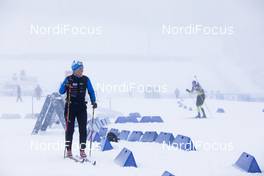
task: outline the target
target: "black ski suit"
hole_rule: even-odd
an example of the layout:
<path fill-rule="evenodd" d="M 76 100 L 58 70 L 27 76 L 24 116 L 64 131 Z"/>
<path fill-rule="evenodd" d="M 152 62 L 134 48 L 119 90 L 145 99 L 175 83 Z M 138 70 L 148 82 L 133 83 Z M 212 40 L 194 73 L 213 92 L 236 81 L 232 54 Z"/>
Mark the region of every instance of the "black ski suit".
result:
<path fill-rule="evenodd" d="M 88 77 L 86 76 L 78 77 L 74 75 L 69 75 L 71 76 L 66 77 L 60 88 L 59 92 L 63 95 L 66 91 L 68 93 L 67 94 L 65 106 L 65 117 L 66 125 L 65 144 L 67 149 L 71 149 L 72 145 L 73 136 L 75 123 L 75 119 L 77 118 L 77 120 L 79 128 L 79 141 L 81 150 L 86 148 L 87 130 L 87 102 L 85 101 L 86 91 L 87 89 L 92 104 L 95 104 L 96 100 L 94 90 L 90 81 Z M 69 115 L 68 119 L 67 120 L 68 108 L 68 99 L 70 94 Z"/>

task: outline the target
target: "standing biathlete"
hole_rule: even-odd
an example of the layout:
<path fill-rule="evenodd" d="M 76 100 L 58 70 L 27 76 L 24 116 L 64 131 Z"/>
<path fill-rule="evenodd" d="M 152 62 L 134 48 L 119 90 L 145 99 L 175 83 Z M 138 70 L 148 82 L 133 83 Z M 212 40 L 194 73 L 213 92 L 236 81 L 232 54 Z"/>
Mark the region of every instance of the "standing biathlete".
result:
<path fill-rule="evenodd" d="M 66 122 L 65 137 L 66 157 L 72 157 L 72 143 L 74 130 L 74 126 L 75 118 L 77 118 L 79 129 L 80 156 L 83 158 L 87 157 L 85 152 L 87 135 L 87 105 L 86 107 L 87 102 L 85 101 L 86 91 L 87 90 L 90 97 L 90 100 L 93 108 L 97 108 L 96 98 L 93 87 L 90 80 L 87 76 L 83 75 L 83 66 L 82 62 L 78 61 L 73 61 L 71 68 L 72 68 L 73 74 L 69 76 L 67 76 L 63 82 L 60 87 L 59 92 L 61 94 L 67 93 L 64 113 Z"/>
<path fill-rule="evenodd" d="M 189 93 L 192 93 L 197 95 L 196 101 L 196 105 L 198 114 L 196 117 L 197 118 L 201 118 L 201 112 L 200 114 L 201 110 L 203 114 L 202 117 L 202 118 L 206 118 L 206 116 L 203 106 L 205 99 L 205 93 L 203 89 L 198 82 L 194 81 L 192 83 L 192 88 L 191 90 L 187 89 L 185 90 Z"/>

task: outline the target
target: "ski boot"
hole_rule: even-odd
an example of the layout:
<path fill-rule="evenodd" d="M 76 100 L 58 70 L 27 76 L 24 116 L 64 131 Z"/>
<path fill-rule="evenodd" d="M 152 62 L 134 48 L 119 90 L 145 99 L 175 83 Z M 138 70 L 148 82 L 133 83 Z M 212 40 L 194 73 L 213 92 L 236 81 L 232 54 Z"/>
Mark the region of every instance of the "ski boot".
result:
<path fill-rule="evenodd" d="M 206 118 L 206 116 L 205 112 L 203 108 L 201 108 L 203 114 L 202 118 Z"/>
<path fill-rule="evenodd" d="M 80 157 L 83 158 L 87 158 L 87 156 L 85 152 L 85 149 L 80 149 Z"/>
<path fill-rule="evenodd" d="M 66 149 L 66 152 L 65 157 L 68 158 L 72 158 L 73 157 L 71 149 Z"/>
<path fill-rule="evenodd" d="M 201 118 L 200 112 L 198 112 L 198 115 L 194 118 Z"/>

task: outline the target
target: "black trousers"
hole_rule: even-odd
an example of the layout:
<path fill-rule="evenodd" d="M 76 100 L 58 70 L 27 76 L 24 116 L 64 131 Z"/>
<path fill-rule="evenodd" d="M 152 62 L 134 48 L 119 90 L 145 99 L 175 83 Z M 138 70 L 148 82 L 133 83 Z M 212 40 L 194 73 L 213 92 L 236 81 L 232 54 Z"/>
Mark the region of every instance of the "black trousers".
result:
<path fill-rule="evenodd" d="M 205 98 L 205 96 L 203 93 L 202 95 L 198 95 L 196 100 L 196 104 L 197 108 L 198 106 L 202 106 L 204 102 Z"/>
<path fill-rule="evenodd" d="M 65 145 L 67 149 L 71 149 L 72 145 L 73 136 L 74 132 L 75 123 L 75 119 L 77 119 L 79 130 L 79 142 L 81 150 L 86 148 L 87 130 L 87 107 L 85 103 L 80 103 L 76 104 L 72 103 L 70 104 L 68 122 L 67 119 L 67 115 L 68 105 L 66 102 L 65 107 L 65 120 L 66 124 L 65 141 Z"/>

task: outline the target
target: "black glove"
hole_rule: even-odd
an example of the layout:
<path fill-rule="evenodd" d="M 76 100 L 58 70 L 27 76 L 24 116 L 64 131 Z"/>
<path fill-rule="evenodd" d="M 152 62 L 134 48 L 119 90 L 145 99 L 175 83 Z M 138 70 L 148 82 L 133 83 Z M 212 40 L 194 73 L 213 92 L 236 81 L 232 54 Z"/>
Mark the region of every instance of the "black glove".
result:
<path fill-rule="evenodd" d="M 68 90 L 73 88 L 71 84 L 65 84 L 66 89 Z"/>
<path fill-rule="evenodd" d="M 95 102 L 92 103 L 92 108 L 95 109 L 97 108 L 97 103 Z"/>
<path fill-rule="evenodd" d="M 73 80 L 69 78 L 69 79 L 68 78 L 65 84 L 66 89 L 68 89 L 68 90 L 70 89 L 73 88 L 72 83 L 73 83 Z M 70 79 L 70 80 L 69 79 Z"/>
<path fill-rule="evenodd" d="M 189 93 L 192 92 L 188 89 L 185 90 Z"/>

